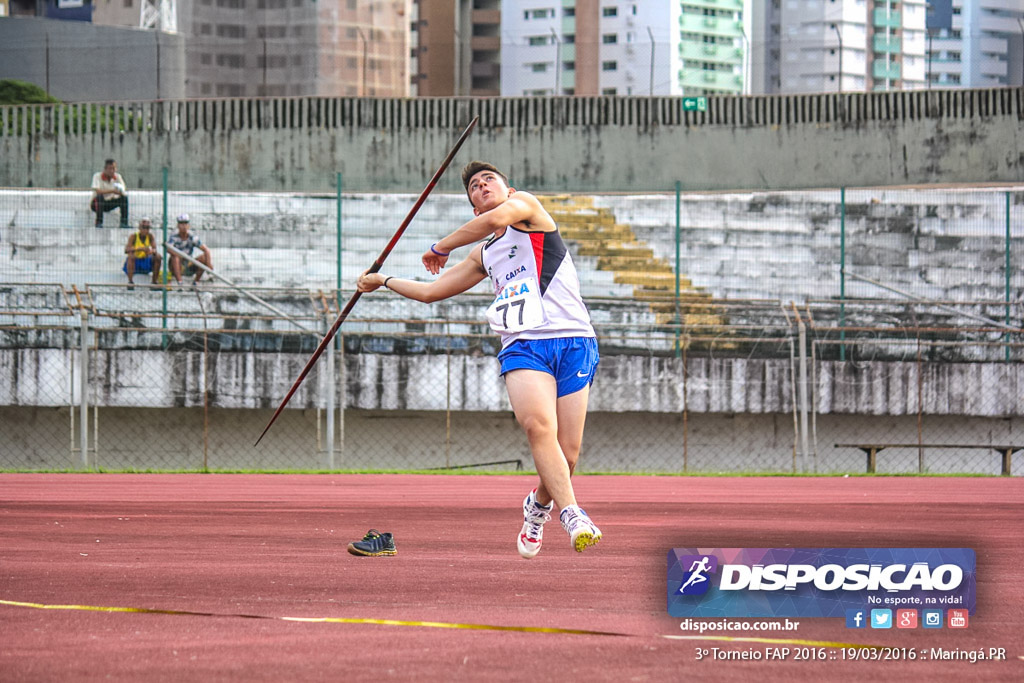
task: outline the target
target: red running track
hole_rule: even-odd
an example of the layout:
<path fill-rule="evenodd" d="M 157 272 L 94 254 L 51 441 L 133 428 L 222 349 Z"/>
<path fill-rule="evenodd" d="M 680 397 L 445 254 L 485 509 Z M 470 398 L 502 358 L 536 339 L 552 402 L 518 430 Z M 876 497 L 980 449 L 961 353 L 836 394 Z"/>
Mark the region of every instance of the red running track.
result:
<path fill-rule="evenodd" d="M 599 546 L 577 555 L 556 522 L 549 527 L 544 549 L 534 561 L 522 560 L 515 551 L 522 499 L 534 480 L 521 476 L 4 474 L 0 476 L 0 600 L 19 603 L 142 608 L 203 614 L 165 614 L 44 609 L 0 603 L 0 679 L 5 681 L 100 680 L 516 680 L 539 681 L 815 680 L 970 679 L 1018 681 L 1024 679 L 1023 481 L 1009 478 L 714 478 L 582 476 L 577 479 L 577 495 L 606 535 Z M 949 649 L 1006 648 L 1008 661 L 794 661 L 697 661 L 697 648 L 762 652 L 773 644 L 664 638 L 684 634 L 665 609 L 666 552 L 671 547 L 971 547 L 977 551 L 978 608 L 966 631 L 879 631 L 847 629 L 839 619 L 803 619 L 796 633 L 737 634 L 900 647 Z M 281 616 L 571 629 L 626 634 L 619 636 L 441 628 L 426 625 L 284 621 Z M 356 558 L 344 548 L 371 527 L 395 533 L 399 553 L 391 558 Z"/>

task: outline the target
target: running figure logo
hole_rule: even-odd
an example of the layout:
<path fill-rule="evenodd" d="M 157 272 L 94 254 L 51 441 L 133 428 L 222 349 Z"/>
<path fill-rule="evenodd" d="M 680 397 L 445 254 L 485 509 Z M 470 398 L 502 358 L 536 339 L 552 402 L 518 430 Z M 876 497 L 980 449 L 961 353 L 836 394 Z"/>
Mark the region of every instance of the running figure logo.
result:
<path fill-rule="evenodd" d="M 680 557 L 680 567 L 690 565 L 683 582 L 679 589 L 678 594 L 685 595 L 700 595 L 706 593 L 710 585 L 709 574 L 717 572 L 718 558 L 714 555 L 693 555 Z"/>

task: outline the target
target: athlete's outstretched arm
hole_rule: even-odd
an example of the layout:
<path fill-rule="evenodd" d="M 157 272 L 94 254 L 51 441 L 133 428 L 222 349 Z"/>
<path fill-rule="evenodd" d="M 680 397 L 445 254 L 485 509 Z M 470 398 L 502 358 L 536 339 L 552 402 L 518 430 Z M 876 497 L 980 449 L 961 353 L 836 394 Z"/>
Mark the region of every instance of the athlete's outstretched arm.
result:
<path fill-rule="evenodd" d="M 433 282 L 423 282 L 386 276 L 380 273 L 364 273 L 358 278 L 357 287 L 362 293 L 371 292 L 384 285 L 384 280 L 388 280 L 388 288 L 404 297 L 426 303 L 443 300 L 467 291 L 484 279 L 486 275 L 482 266 L 481 255 L 482 245 L 478 245 L 468 257 L 446 272 Z"/>

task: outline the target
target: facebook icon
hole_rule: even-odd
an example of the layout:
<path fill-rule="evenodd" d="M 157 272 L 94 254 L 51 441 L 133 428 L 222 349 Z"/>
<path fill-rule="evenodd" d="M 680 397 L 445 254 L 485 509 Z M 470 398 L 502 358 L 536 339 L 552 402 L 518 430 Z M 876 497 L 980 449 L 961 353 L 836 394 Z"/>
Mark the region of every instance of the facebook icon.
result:
<path fill-rule="evenodd" d="M 846 609 L 846 628 L 866 628 L 866 611 L 863 609 Z"/>

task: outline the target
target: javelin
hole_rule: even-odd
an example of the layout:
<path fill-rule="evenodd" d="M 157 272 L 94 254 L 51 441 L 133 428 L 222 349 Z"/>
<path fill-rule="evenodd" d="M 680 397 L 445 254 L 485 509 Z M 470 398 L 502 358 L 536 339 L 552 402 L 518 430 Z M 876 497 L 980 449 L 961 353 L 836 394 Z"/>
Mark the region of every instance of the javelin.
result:
<path fill-rule="evenodd" d="M 479 115 L 471 121 L 426 186 L 390 241 L 367 272 L 372 273 L 378 272 L 386 259 L 426 199 L 448 167 L 478 121 Z M 357 289 L 326 334 L 272 417 L 254 445 L 258 445 L 273 424 L 332 339 L 360 297 L 362 293 Z"/>

